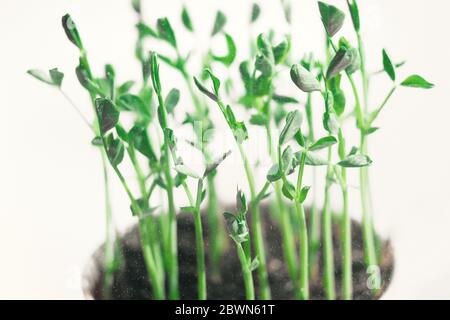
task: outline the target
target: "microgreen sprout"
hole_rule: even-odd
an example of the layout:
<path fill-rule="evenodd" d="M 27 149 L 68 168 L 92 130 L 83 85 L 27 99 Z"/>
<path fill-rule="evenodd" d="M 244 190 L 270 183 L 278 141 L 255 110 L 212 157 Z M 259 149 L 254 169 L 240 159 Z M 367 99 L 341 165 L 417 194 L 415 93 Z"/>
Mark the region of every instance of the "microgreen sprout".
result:
<path fill-rule="evenodd" d="M 224 216 L 226 220 L 230 236 L 235 243 L 239 260 L 241 264 L 247 300 L 254 300 L 255 298 L 254 286 L 252 272 L 259 266 L 259 261 L 257 257 L 252 260 L 250 256 L 245 252 L 242 244 L 250 241 L 250 232 L 246 220 L 246 215 L 248 210 L 246 198 L 242 191 L 238 189 L 236 196 L 236 215 L 229 212 L 224 212 Z"/>

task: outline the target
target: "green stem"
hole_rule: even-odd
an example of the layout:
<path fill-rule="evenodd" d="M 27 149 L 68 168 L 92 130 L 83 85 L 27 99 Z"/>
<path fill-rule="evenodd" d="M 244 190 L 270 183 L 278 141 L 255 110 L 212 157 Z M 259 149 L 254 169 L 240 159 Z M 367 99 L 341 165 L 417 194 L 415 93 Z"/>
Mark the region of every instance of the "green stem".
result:
<path fill-rule="evenodd" d="M 359 31 L 357 33 L 356 31 L 358 44 L 358 49 L 360 57 L 360 67 L 361 75 L 362 79 L 363 89 L 364 112 L 368 112 L 368 78 L 365 65 L 365 52 L 363 43 L 361 35 Z"/>
<path fill-rule="evenodd" d="M 160 92 L 156 95 L 158 96 L 159 107 L 161 111 L 160 114 L 161 127 L 164 135 L 164 143 L 163 147 L 164 159 L 163 167 L 166 187 L 169 214 L 168 215 L 168 238 L 169 252 L 170 252 L 168 260 L 169 276 L 169 298 L 173 300 L 179 299 L 179 290 L 178 275 L 179 271 L 178 267 L 177 240 L 177 227 L 176 214 L 174 200 L 173 187 L 174 185 L 170 170 L 170 156 L 169 143 L 170 145 L 169 137 L 166 130 L 168 128 L 167 121 L 167 113 L 165 107 L 163 98 Z"/>
<path fill-rule="evenodd" d="M 268 278 L 264 245 L 260 215 L 259 205 L 255 201 L 257 195 L 256 194 L 255 186 L 251 169 L 249 163 L 248 159 L 243 149 L 242 144 L 236 141 L 238 146 L 239 150 L 244 166 L 248 182 L 251 195 L 251 207 L 252 223 L 254 236 L 254 240 L 255 250 L 259 261 L 258 270 L 258 274 L 260 290 L 260 298 L 263 300 L 270 300 L 271 296 L 269 283 Z"/>
<path fill-rule="evenodd" d="M 198 300 L 206 300 L 206 284 L 205 261 L 205 255 L 203 235 L 202 225 L 201 218 L 200 206 L 202 198 L 203 186 L 203 179 L 198 179 L 197 192 L 195 208 L 194 214 L 195 224 L 195 231 L 197 254 L 197 265 L 198 287 Z"/>
<path fill-rule="evenodd" d="M 281 188 L 281 184 L 278 180 L 274 185 L 275 190 L 275 194 L 276 204 L 278 208 L 279 212 L 279 217 L 282 230 L 283 250 L 284 257 L 285 257 L 288 269 L 292 282 L 295 283 L 297 278 L 297 260 L 294 235 L 292 228 L 292 225 L 290 219 L 290 212 L 286 208 L 283 199 Z M 277 157 L 274 152 L 272 142 L 272 137 L 270 125 L 266 126 L 268 145 L 269 151 L 273 162 L 278 162 Z"/>
<path fill-rule="evenodd" d="M 241 263 L 243 276 L 246 295 L 246 299 L 249 300 L 255 300 L 254 284 L 253 283 L 252 273 L 250 269 L 249 268 L 249 263 L 247 259 L 246 253 L 245 253 L 241 243 L 236 242 L 237 251 L 240 262 Z"/>
<path fill-rule="evenodd" d="M 330 207 L 330 180 L 332 177 L 332 167 L 331 163 L 332 149 L 330 146 L 328 150 L 327 168 L 325 190 L 323 210 L 323 226 L 322 224 L 323 232 L 323 242 L 324 250 L 323 248 L 324 264 L 324 281 L 325 293 L 328 300 L 335 300 L 336 298 L 335 276 L 334 259 L 334 250 L 332 232 L 332 217 Z"/>
<path fill-rule="evenodd" d="M 107 166 L 104 152 L 101 152 L 102 160 L 102 164 L 104 176 L 105 198 L 106 227 L 105 250 L 105 272 L 103 292 L 103 297 L 108 300 L 111 296 L 111 290 L 114 278 L 114 274 L 118 259 L 116 255 L 115 236 L 115 230 L 112 215 L 112 210 L 110 198 L 110 194 L 109 187 Z"/>
<path fill-rule="evenodd" d="M 305 300 L 309 300 L 309 250 L 308 233 L 306 219 L 303 204 L 300 200 L 304 170 L 306 158 L 306 152 L 302 152 L 299 167 L 296 190 L 295 201 L 295 206 L 299 221 L 300 243 L 299 253 L 300 261 L 300 266 L 298 283 L 299 291 L 299 298 Z"/>
<path fill-rule="evenodd" d="M 342 236 L 342 246 L 343 272 L 342 287 L 343 299 L 347 300 L 351 300 L 353 295 L 352 280 L 352 245 L 351 224 L 351 220 L 349 215 L 348 206 L 348 200 L 347 177 L 346 170 L 343 166 L 341 169 L 341 176 L 342 180 L 340 184 L 341 185 L 343 200 L 343 213 Z M 346 152 L 345 149 L 345 141 L 341 128 L 338 134 L 339 151 L 339 155 L 341 162 L 345 157 Z"/>
<path fill-rule="evenodd" d="M 369 267 L 376 266 L 378 265 L 376 252 L 375 239 L 372 217 L 369 213 L 368 209 L 369 203 L 369 199 L 367 179 L 368 174 L 367 167 L 361 167 L 360 170 L 360 190 L 362 209 L 362 221 L 365 258 L 366 266 Z M 366 135 L 361 135 L 360 148 L 361 151 L 364 155 L 367 151 L 366 140 Z M 374 288 L 374 293 L 378 292 L 377 288 Z M 380 283 L 379 280 L 375 282 Z"/>
<path fill-rule="evenodd" d="M 317 209 L 316 200 L 316 189 L 314 188 L 313 192 L 313 196 L 311 208 L 310 221 L 310 232 L 311 236 L 310 245 L 310 261 L 311 269 L 316 268 L 315 259 L 316 261 L 318 251 L 320 247 L 320 215 Z M 312 103 L 311 94 L 308 94 L 305 109 L 308 126 L 309 131 L 308 134 L 309 141 L 315 141 L 313 120 L 312 107 Z M 314 167 L 312 168 L 313 182 L 313 186 L 317 186 L 316 172 L 316 168 Z"/>

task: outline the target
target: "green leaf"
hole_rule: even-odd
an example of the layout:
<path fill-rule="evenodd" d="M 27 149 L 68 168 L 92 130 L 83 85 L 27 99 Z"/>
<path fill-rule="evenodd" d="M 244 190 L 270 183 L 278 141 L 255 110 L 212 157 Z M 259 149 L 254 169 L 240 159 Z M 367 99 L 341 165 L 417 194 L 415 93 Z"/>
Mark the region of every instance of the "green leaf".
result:
<path fill-rule="evenodd" d="M 255 114 L 251 116 L 249 122 L 254 125 L 263 126 L 265 125 L 267 121 L 267 117 L 263 114 Z"/>
<path fill-rule="evenodd" d="M 180 92 L 178 89 L 174 88 L 173 88 L 168 94 L 165 99 L 164 104 L 166 109 L 168 113 L 173 113 L 174 110 L 179 101 L 180 97 Z"/>
<path fill-rule="evenodd" d="M 352 155 L 348 156 L 343 160 L 339 162 L 338 161 L 338 165 L 348 168 L 357 167 L 362 167 L 370 165 L 372 161 L 368 156 L 364 155 L 359 155 L 355 154 L 357 155 Z"/>
<path fill-rule="evenodd" d="M 35 69 L 31 69 L 26 72 L 35 78 L 47 84 L 52 85 L 59 87 L 61 86 L 63 78 L 64 78 L 64 74 L 56 69 L 58 68 L 54 68 L 50 70 L 48 74 L 41 70 Z"/>
<path fill-rule="evenodd" d="M 433 84 L 429 82 L 419 75 L 411 75 L 402 82 L 401 85 L 407 87 L 421 88 L 425 89 L 429 89 L 434 87 L 434 84 Z"/>
<path fill-rule="evenodd" d="M 141 0 L 132 0 L 131 3 L 132 1 L 132 6 L 136 13 L 140 14 L 141 12 Z"/>
<path fill-rule="evenodd" d="M 282 173 L 279 168 L 279 166 L 278 164 L 274 164 L 269 170 L 266 176 L 267 180 L 271 182 L 274 182 L 282 178 Z"/>
<path fill-rule="evenodd" d="M 207 165 L 203 175 L 204 178 L 208 176 L 213 172 L 214 172 L 219 165 L 231 154 L 231 151 L 229 151 L 223 154 L 223 155 Z"/>
<path fill-rule="evenodd" d="M 136 24 L 136 28 L 138 29 L 139 37 L 140 39 L 150 36 L 148 37 L 159 38 L 158 33 L 149 26 L 142 22 L 140 22 Z"/>
<path fill-rule="evenodd" d="M 290 40 L 288 39 L 284 39 L 284 40 L 274 47 L 273 48 L 272 47 L 275 64 L 280 64 L 284 62 L 287 58 L 289 53 L 290 47 Z"/>
<path fill-rule="evenodd" d="M 123 141 L 128 142 L 128 134 L 124 128 L 118 123 L 117 123 L 115 127 L 118 137 Z"/>
<path fill-rule="evenodd" d="M 292 149 L 289 145 L 283 152 L 281 158 L 281 172 L 284 174 L 288 175 L 287 173 L 293 166 L 292 167 L 292 162 L 294 157 Z"/>
<path fill-rule="evenodd" d="M 342 71 L 353 65 L 358 63 L 359 57 L 357 50 L 353 48 L 350 49 L 340 48 L 335 55 L 329 65 L 326 76 L 328 80 L 337 75 Z M 351 68 L 353 72 L 354 68 Z"/>
<path fill-rule="evenodd" d="M 106 148 L 108 158 L 113 166 L 118 166 L 122 161 L 124 157 L 124 146 L 122 142 L 118 139 L 113 138 L 113 134 L 109 134 L 107 138 L 106 137 L 107 150 Z"/>
<path fill-rule="evenodd" d="M 356 0 L 347 0 L 348 7 L 350 12 L 354 28 L 357 33 L 360 29 L 360 22 L 359 11 L 358 6 Z"/>
<path fill-rule="evenodd" d="M 44 71 L 37 69 L 31 69 L 26 72 L 35 78 L 47 84 L 51 85 L 55 85 L 49 75 L 44 72 Z"/>
<path fill-rule="evenodd" d="M 260 7 L 257 3 L 253 3 L 251 11 L 251 15 L 250 22 L 253 23 L 259 18 L 261 11 Z"/>
<path fill-rule="evenodd" d="M 192 32 L 194 31 L 193 24 L 186 6 L 184 4 L 183 7 L 181 17 L 182 22 L 186 29 Z"/>
<path fill-rule="evenodd" d="M 74 22 L 69 14 L 67 14 L 62 17 L 62 25 L 66 34 L 66 35 L 71 42 L 77 46 L 80 50 L 83 48 L 80 36 L 79 35 L 78 31 Z"/>
<path fill-rule="evenodd" d="M 175 187 L 178 187 L 186 180 L 187 176 L 183 174 L 179 173 L 177 173 L 176 177 L 175 175 L 174 183 Z"/>
<path fill-rule="evenodd" d="M 247 202 L 245 195 L 242 191 L 243 190 L 238 189 L 236 195 L 236 209 L 238 213 L 238 214 L 242 215 L 246 213 L 248 209 Z"/>
<path fill-rule="evenodd" d="M 130 80 L 125 82 L 116 89 L 117 93 L 118 97 L 119 96 L 123 94 L 128 93 L 132 87 L 135 83 L 134 81 Z"/>
<path fill-rule="evenodd" d="M 64 76 L 65 75 L 56 68 L 52 68 L 54 69 L 49 70 L 49 73 L 52 80 L 53 84 L 59 87 L 61 87 L 61 86 Z"/>
<path fill-rule="evenodd" d="M 262 55 L 266 57 L 269 61 L 273 62 L 275 61 L 272 46 L 269 39 L 266 34 L 262 33 L 258 35 L 257 40 L 257 46 Z"/>
<path fill-rule="evenodd" d="M 119 120 L 119 116 L 120 114 L 111 100 L 103 98 L 98 98 L 95 100 L 97 112 L 99 117 L 100 125 L 102 133 L 104 134 L 111 129 L 115 127 Z"/>
<path fill-rule="evenodd" d="M 252 272 L 256 270 L 259 266 L 260 265 L 258 257 L 255 257 L 252 261 L 249 267 L 250 272 Z"/>
<path fill-rule="evenodd" d="M 307 196 L 310 189 L 310 186 L 305 186 L 301 189 L 299 199 L 300 203 L 303 203 L 306 199 Z"/>
<path fill-rule="evenodd" d="M 227 19 L 223 12 L 219 10 L 216 15 L 216 16 L 213 28 L 211 35 L 212 37 L 221 32 L 227 21 Z"/>
<path fill-rule="evenodd" d="M 218 102 L 218 97 L 213 93 L 204 87 L 195 76 L 194 78 L 194 82 L 198 89 L 204 94 L 212 100 L 216 102 Z"/>
<path fill-rule="evenodd" d="M 225 33 L 224 34 L 226 40 L 227 48 L 227 54 L 223 56 L 220 56 L 212 54 L 211 56 L 214 61 L 217 61 L 222 63 L 226 66 L 230 66 L 233 62 L 235 60 L 236 54 L 236 47 L 235 43 L 233 39 L 229 34 Z"/>
<path fill-rule="evenodd" d="M 319 1 L 318 4 L 321 17 L 324 26 L 329 36 L 332 37 L 340 30 L 344 22 L 345 18 L 345 14 L 340 10 L 334 6 L 330 5 L 324 3 Z"/>
<path fill-rule="evenodd" d="M 293 82 L 299 89 L 305 92 L 321 91 L 321 86 L 319 82 L 314 75 L 300 64 L 296 64 L 291 67 L 290 75 Z"/>
<path fill-rule="evenodd" d="M 313 152 L 308 152 L 307 151 L 306 156 L 305 164 L 311 166 L 323 166 L 328 164 L 327 160 L 323 159 Z M 302 152 L 305 152 L 303 151 L 299 151 L 295 153 L 294 154 L 295 159 L 299 162 L 301 158 Z"/>
<path fill-rule="evenodd" d="M 332 134 L 336 134 L 338 131 L 340 127 L 339 121 L 337 118 L 335 113 L 331 112 L 325 112 L 323 115 L 323 125 L 325 129 L 326 130 L 330 133 Z"/>
<path fill-rule="evenodd" d="M 274 101 L 280 104 L 297 104 L 300 102 L 296 99 L 292 97 L 277 94 L 273 94 L 272 99 Z"/>
<path fill-rule="evenodd" d="M 156 53 L 152 52 L 150 56 L 151 68 L 151 74 L 153 86 L 154 90 L 157 95 L 161 93 L 161 85 L 159 71 L 159 67 L 158 58 Z"/>
<path fill-rule="evenodd" d="M 148 158 L 153 161 L 156 161 L 156 156 L 154 151 L 150 143 L 149 138 L 147 134 L 146 129 L 140 126 L 134 126 L 130 131 L 128 134 L 129 138 L 129 143 L 133 145 L 135 149 Z"/>
<path fill-rule="evenodd" d="M 382 50 L 383 66 L 384 70 L 389 76 L 392 81 L 395 81 L 396 78 L 395 69 L 394 65 L 392 63 L 390 58 L 387 53 L 385 49 Z"/>
<path fill-rule="evenodd" d="M 139 96 L 133 94 L 127 93 L 122 95 L 121 95 L 116 99 L 117 107 L 121 110 L 125 111 L 142 112 L 145 108 L 143 101 L 141 100 Z"/>
<path fill-rule="evenodd" d="M 157 24 L 158 36 L 163 40 L 164 40 L 169 43 L 172 47 L 176 48 L 177 46 L 175 35 L 168 19 L 168 18 L 164 17 L 157 20 Z"/>
<path fill-rule="evenodd" d="M 181 164 L 179 164 L 175 165 L 175 169 L 177 172 L 193 178 L 197 179 L 201 178 L 199 174 L 198 174 L 190 168 L 181 162 Z"/>
<path fill-rule="evenodd" d="M 348 48 L 347 50 L 349 51 L 348 55 L 351 57 L 351 61 L 350 65 L 346 68 L 346 72 L 350 73 L 348 74 L 352 74 L 354 73 L 360 69 L 361 60 L 360 58 L 359 51 L 355 48 Z"/>
<path fill-rule="evenodd" d="M 367 129 L 366 129 L 363 131 L 364 135 L 369 135 L 375 132 L 380 128 L 378 127 L 371 127 Z"/>
<path fill-rule="evenodd" d="M 300 129 L 301 125 L 302 119 L 300 112 L 297 110 L 288 113 L 286 117 L 286 123 L 279 137 L 279 144 L 282 145 L 291 140 Z"/>
<path fill-rule="evenodd" d="M 209 76 L 213 84 L 214 91 L 217 97 L 219 96 L 219 91 L 221 83 L 219 79 L 210 71 L 212 70 L 206 69 L 205 71 Z"/>
<path fill-rule="evenodd" d="M 308 148 L 310 151 L 314 151 L 326 148 L 337 143 L 337 139 L 333 136 L 327 136 L 319 139 L 315 142 Z"/>
<path fill-rule="evenodd" d="M 282 188 L 282 192 L 284 196 L 290 200 L 293 200 L 294 198 L 295 193 L 295 189 L 294 185 L 293 185 L 289 182 L 288 181 L 284 181 Z"/>
<path fill-rule="evenodd" d="M 188 213 L 193 213 L 195 212 L 195 208 L 192 206 L 186 206 L 184 207 L 180 207 L 180 211 Z"/>
<path fill-rule="evenodd" d="M 104 145 L 103 144 L 102 138 L 97 136 L 98 137 L 94 137 L 91 141 L 91 143 L 94 147 L 95 146 L 99 147 Z"/>

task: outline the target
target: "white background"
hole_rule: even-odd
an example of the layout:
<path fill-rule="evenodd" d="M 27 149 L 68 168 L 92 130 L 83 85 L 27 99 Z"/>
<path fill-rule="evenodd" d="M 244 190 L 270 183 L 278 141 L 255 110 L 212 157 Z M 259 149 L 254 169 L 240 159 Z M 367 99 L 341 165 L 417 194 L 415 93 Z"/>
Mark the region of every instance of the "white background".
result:
<path fill-rule="evenodd" d="M 1 41 L 0 78 L 0 127 L 2 146 L 0 163 L 0 298 L 81 298 L 80 275 L 88 256 L 104 239 L 103 188 L 99 154 L 90 144 L 91 134 L 57 91 L 33 79 L 25 73 L 28 68 L 59 68 L 67 74 L 63 88 L 89 117 L 91 109 L 86 94 L 79 86 L 73 72 L 78 60 L 76 48 L 68 42 L 61 26 L 60 17 L 69 11 L 77 24 L 90 57 L 95 73 L 100 74 L 105 63 L 113 63 L 120 80 L 139 79 L 140 69 L 134 58 L 135 27 L 136 19 L 128 1 L 86 0 L 73 1 L 47 0 L 34 1 L 2 0 L 0 4 L 0 37 Z M 367 0 L 359 1 L 363 32 L 365 37 L 369 71 L 377 71 L 381 66 L 381 48 L 386 47 L 394 61 L 407 60 L 407 64 L 398 71 L 399 78 L 418 72 L 437 85 L 430 91 L 402 89 L 395 94 L 377 124 L 382 128 L 371 137 L 370 154 L 374 161 L 371 169 L 377 226 L 384 235 L 391 237 L 395 246 L 396 264 L 393 282 L 385 297 L 396 299 L 433 298 L 444 299 L 450 297 L 450 207 L 449 202 L 450 156 L 448 140 L 448 124 L 450 115 L 448 78 L 450 49 L 448 42 L 448 1 Z M 250 3 L 240 0 L 218 1 L 192 0 L 187 2 L 199 34 L 193 38 L 183 31 L 178 37 L 182 53 L 192 46 L 197 54 L 208 45 L 207 39 L 217 7 L 222 8 L 228 16 L 227 32 L 234 36 L 240 48 L 238 60 L 246 58 L 249 33 L 247 25 Z M 293 53 L 298 60 L 306 52 L 322 50 L 323 32 L 315 0 L 295 1 L 293 12 Z M 152 25 L 159 16 L 169 16 L 176 30 L 181 30 L 179 15 L 181 1 L 171 0 L 161 1 L 143 0 L 145 20 Z M 246 187 L 239 161 L 235 158 L 224 165 L 219 174 L 221 200 L 225 202 L 233 199 L 236 183 Z M 263 9 L 262 21 L 254 27 L 253 35 L 273 27 L 280 34 L 287 31 L 278 1 L 260 1 Z M 113 179 L 114 210 L 121 230 L 132 222 L 126 196 Z M 381 102 L 389 87 L 389 79 L 383 74 L 375 81 L 371 97 L 372 106 Z M 176 85 L 184 90 L 179 78 L 162 65 L 163 81 L 168 89 Z M 352 214 L 360 216 L 357 190 L 351 192 Z M 305 98 L 287 80 L 281 88 Z M 354 41 L 349 18 L 342 33 Z M 267 163 L 263 162 L 259 182 L 263 181 Z M 332 2 L 346 10 L 345 0 Z M 350 131 L 350 142 L 356 141 L 356 132 Z M 189 107 L 189 102 L 182 102 L 180 108 Z M 215 110 L 212 117 L 222 120 Z"/>

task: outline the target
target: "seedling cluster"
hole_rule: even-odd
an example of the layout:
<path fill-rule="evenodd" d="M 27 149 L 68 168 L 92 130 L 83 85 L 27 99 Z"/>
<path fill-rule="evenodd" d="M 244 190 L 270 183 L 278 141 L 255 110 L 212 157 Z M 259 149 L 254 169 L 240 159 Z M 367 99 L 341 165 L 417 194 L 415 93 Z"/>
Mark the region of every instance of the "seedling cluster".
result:
<path fill-rule="evenodd" d="M 412 75 L 397 83 L 397 75 L 402 63 L 394 63 L 384 49 L 381 55 L 383 69 L 393 86 L 377 108 L 368 100 L 370 79 L 376 74 L 367 73 L 357 0 L 347 0 L 346 4 L 353 26 L 356 43 L 338 35 L 345 21 L 345 13 L 337 7 L 318 1 L 318 12 L 323 22 L 325 37 L 325 59 L 321 60 L 311 53 L 300 59 L 291 50 L 291 33 L 275 43 L 273 31 L 261 34 L 249 44 L 252 49 L 248 60 L 237 63 L 236 58 L 236 45 L 232 36 L 225 31 L 227 19 L 223 12 L 217 11 L 210 38 L 223 37 L 227 48 L 226 55 L 216 55 L 211 47 L 204 55 L 202 69 L 195 73 L 188 69 L 189 53 L 181 53 L 175 32 L 167 18 L 157 19 L 154 28 L 144 21 L 140 0 L 133 0 L 132 5 L 138 17 L 137 28 L 136 56 L 142 67 L 141 81 L 118 83 L 114 67 L 106 64 L 103 75 L 94 75 L 79 32 L 70 15 L 62 17 L 62 26 L 68 38 L 79 51 L 79 64 L 75 71 L 78 79 L 89 95 L 95 119 L 91 124 L 62 89 L 64 74 L 56 68 L 45 72 L 33 69 L 28 71 L 30 75 L 58 89 L 75 108 L 94 135 L 92 144 L 100 149 L 104 171 L 106 195 L 107 236 L 105 250 L 105 280 L 104 297 L 108 297 L 115 272 L 121 265 L 108 190 L 109 172 L 114 173 L 129 198 L 131 212 L 138 220 L 144 258 L 152 290 L 149 296 L 155 299 L 180 299 L 179 267 L 177 240 L 177 213 L 193 215 L 196 243 L 195 248 L 199 299 L 207 299 L 207 273 L 220 274 L 225 243 L 231 239 L 242 267 L 243 282 L 247 299 L 271 299 L 271 294 L 260 206 L 263 199 L 270 197 L 271 220 L 280 227 L 284 260 L 297 299 L 310 299 L 310 282 L 318 265 L 319 249 L 323 247 L 323 286 L 327 299 L 352 299 L 352 237 L 350 207 L 357 199 L 349 199 L 347 170 L 359 170 L 359 190 L 362 207 L 362 226 L 366 266 L 373 268 L 379 264 L 380 254 L 374 231 L 368 168 L 372 161 L 368 154 L 368 137 L 379 129 L 373 125 L 398 87 L 433 88 L 432 84 L 419 75 Z M 248 197 L 241 190 L 237 191 L 235 212 L 226 212 L 222 215 L 216 189 L 216 171 L 231 152 L 219 156 L 211 154 L 207 132 L 215 126 L 208 114 L 219 110 L 235 141 L 248 184 Z M 187 110 L 183 125 L 190 126 L 195 133 L 195 141 L 188 141 L 192 147 L 201 151 L 205 162 L 204 173 L 198 173 L 180 156 L 176 131 L 179 126 L 174 117 L 179 100 L 192 107 Z M 255 182 L 255 168 L 251 165 L 245 147 L 251 137 L 247 129 L 249 125 L 263 127 L 272 166 L 267 169 L 266 183 L 259 189 Z M 342 253 L 342 292 L 336 292 L 333 237 L 333 225 L 338 221 Z M 161 81 L 160 62 L 180 73 L 187 89 L 187 95 Z M 280 95 L 276 84 L 282 74 L 289 74 L 293 85 L 299 89 L 297 97 Z M 217 64 L 239 68 L 241 82 L 229 78 L 222 80 L 213 72 Z M 338 185 L 343 199 L 338 219 L 332 213 L 330 201 L 333 183 Z M 360 145 L 348 149 L 345 125 L 355 125 L 360 135 Z M 148 39 L 166 42 L 171 47 L 172 55 L 161 54 L 156 47 L 147 52 L 145 44 Z M 196 30 L 187 8 L 183 6 L 180 18 L 186 30 L 192 34 Z M 122 168 L 128 164 L 135 171 L 138 193 L 133 190 L 132 182 L 124 176 Z M 174 191 L 177 187 L 184 190 L 188 205 L 181 206 L 175 202 Z M 257 23 L 262 9 L 256 3 L 252 6 L 249 24 Z M 285 0 L 281 4 L 287 23 L 291 25 L 291 3 Z M 236 119 L 235 110 L 241 106 L 249 113 L 248 122 Z M 240 85 L 243 93 L 239 101 L 233 101 L 228 94 Z M 203 238 L 204 220 L 208 225 L 210 235 L 207 247 Z M 322 116 L 323 131 L 314 127 L 314 117 Z M 303 175 L 309 170 L 313 177 L 311 185 L 307 185 Z M 324 166 L 327 174 L 320 176 L 316 170 L 316 166 Z M 325 190 L 317 190 L 319 179 L 325 179 Z M 254 277 L 258 278 L 258 296 L 255 295 Z M 316 194 L 324 194 L 322 204 L 318 204 Z M 133 120 L 131 125 L 121 119 L 131 116 Z M 196 189 L 192 191 L 190 180 L 196 181 Z M 210 261 L 205 260 L 205 250 L 209 250 Z M 158 198 L 154 195 L 157 191 L 164 195 Z M 344 81 L 351 90 L 345 91 Z M 372 291 L 376 296 L 379 286 Z"/>

